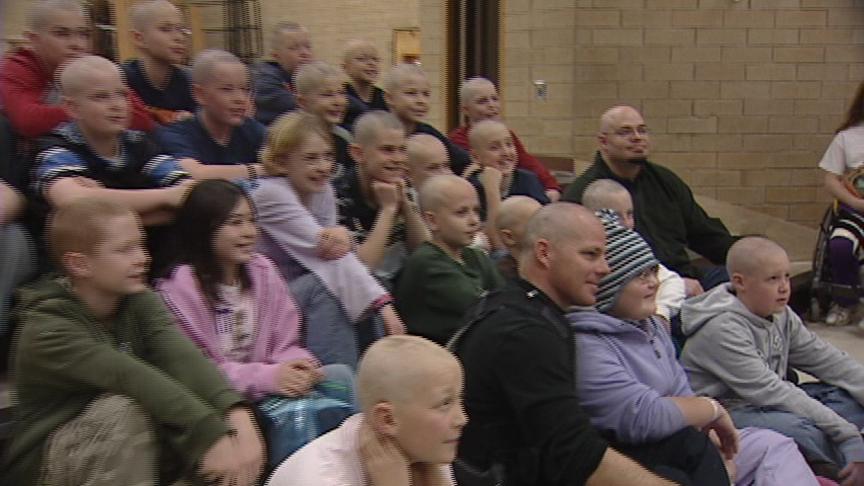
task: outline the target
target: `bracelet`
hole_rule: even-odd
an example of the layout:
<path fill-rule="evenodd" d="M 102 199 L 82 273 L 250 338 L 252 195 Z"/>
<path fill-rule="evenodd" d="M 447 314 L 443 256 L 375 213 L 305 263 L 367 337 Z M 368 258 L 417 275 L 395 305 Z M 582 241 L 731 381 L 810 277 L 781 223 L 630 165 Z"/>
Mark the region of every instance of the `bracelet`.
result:
<path fill-rule="evenodd" d="M 715 399 L 707 397 L 703 397 L 712 405 L 713 410 L 713 414 L 710 423 L 712 423 L 718 419 L 722 416 L 722 410 L 720 405 Z"/>
<path fill-rule="evenodd" d="M 248 179 L 252 180 L 257 179 L 258 175 L 255 165 L 250 163 L 246 165 Z"/>

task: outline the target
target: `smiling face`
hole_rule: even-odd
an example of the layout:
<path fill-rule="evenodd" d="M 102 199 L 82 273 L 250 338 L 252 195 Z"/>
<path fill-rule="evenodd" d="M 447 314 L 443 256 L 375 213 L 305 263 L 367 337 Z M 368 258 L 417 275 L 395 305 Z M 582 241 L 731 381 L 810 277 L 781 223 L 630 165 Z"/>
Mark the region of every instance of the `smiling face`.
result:
<path fill-rule="evenodd" d="M 422 386 L 414 386 L 413 397 L 392 405 L 394 426 L 393 431 L 395 440 L 411 463 L 449 464 L 455 459 L 460 436 L 467 419 L 463 404 L 463 373 L 461 367 L 455 359 L 437 360 L 435 369 L 423 374 Z"/>
<path fill-rule="evenodd" d="M 140 221 L 136 215 L 130 213 L 122 216 L 115 216 L 103 222 L 104 239 L 95 245 L 91 252 L 84 254 L 86 262 L 84 267 L 90 286 L 106 294 L 122 296 L 143 292 L 147 289 L 146 277 L 149 264 L 149 257 L 144 242 L 144 236 Z"/>
<path fill-rule="evenodd" d="M 378 134 L 374 143 L 364 146 L 352 144 L 352 156 L 359 165 L 366 178 L 371 181 L 375 180 L 388 183 L 399 183 L 404 181 L 407 176 L 407 145 L 404 131 L 400 129 L 382 128 Z"/>
<path fill-rule="evenodd" d="M 245 197 L 240 197 L 237 203 L 228 215 L 226 220 L 216 231 L 213 235 L 212 249 L 216 260 L 224 267 L 235 267 L 247 263 L 252 257 L 254 253 L 254 247 L 258 232 L 255 216 L 248 201 Z"/>
<path fill-rule="evenodd" d="M 460 183 L 443 188 L 441 200 L 437 208 L 424 212 L 424 218 L 436 241 L 452 250 L 456 255 L 463 248 L 471 244 L 481 225 L 479 199 L 473 185 L 461 179 Z"/>
<path fill-rule="evenodd" d="M 549 282 L 558 298 L 559 302 L 569 306 L 590 306 L 596 302 L 596 296 L 599 284 L 602 279 L 609 271 L 605 258 L 605 232 L 599 220 L 584 218 L 584 227 L 580 230 L 581 238 L 567 241 L 561 241 L 556 244 L 548 246 L 548 260 Z"/>
<path fill-rule="evenodd" d="M 431 96 L 431 88 L 429 82 L 424 76 L 418 75 L 408 75 L 401 81 L 396 89 L 385 93 L 385 98 L 389 108 L 404 123 L 420 123 L 425 119 L 428 113 Z"/>
<path fill-rule="evenodd" d="M 355 48 L 347 54 L 343 66 L 345 73 L 354 81 L 360 84 L 374 84 L 378 79 L 380 71 L 380 58 L 377 50 L 374 46 L 368 45 L 363 45 Z"/>
<path fill-rule="evenodd" d="M 149 54 L 153 58 L 171 64 L 180 64 L 184 62 L 187 54 L 186 44 L 188 31 L 185 26 L 180 9 L 168 2 L 163 2 L 155 6 L 149 11 L 147 23 L 140 31 L 133 31 L 133 39 L 138 49 Z"/>
<path fill-rule="evenodd" d="M 752 266 L 747 272 L 734 272 L 730 279 L 737 296 L 748 309 L 755 314 L 762 317 L 767 317 L 782 311 L 788 304 L 791 290 L 790 283 L 790 263 L 785 251 L 776 250 L 774 251 L 767 251 L 759 255 L 759 264 Z"/>
<path fill-rule="evenodd" d="M 321 82 L 315 90 L 309 94 L 298 95 L 298 103 L 303 110 L 324 120 L 331 125 L 342 123 L 345 115 L 348 103 L 348 99 L 344 84 L 341 79 L 328 79 Z"/>
<path fill-rule="evenodd" d="M 608 313 L 621 319 L 636 320 L 646 319 L 656 313 L 656 304 L 655 299 L 659 282 L 657 275 L 659 267 L 655 265 L 633 278 L 619 290 L 615 303 Z"/>
<path fill-rule="evenodd" d="M 91 136 L 106 137 L 117 136 L 128 127 L 130 110 L 128 99 L 128 90 L 123 82 L 119 69 L 106 63 L 98 65 L 99 69 L 78 74 L 81 78 L 77 88 L 64 97 L 64 104 L 72 119 L 76 120 L 82 131 Z"/>
<path fill-rule="evenodd" d="M 212 68 L 212 72 L 207 81 L 194 85 L 194 91 L 197 103 L 204 109 L 204 114 L 211 123 L 230 126 L 239 126 L 245 121 L 250 107 L 250 83 L 248 70 L 242 63 L 234 62 L 216 62 Z"/>
<path fill-rule="evenodd" d="M 313 52 L 309 33 L 304 30 L 299 31 L 284 31 L 276 35 L 272 53 L 273 57 L 286 72 L 292 73 L 302 64 L 309 62 L 313 59 Z"/>
<path fill-rule="evenodd" d="M 329 142 L 316 133 L 311 133 L 304 142 L 299 145 L 297 149 L 287 154 L 280 156 L 280 163 L 284 168 L 284 175 L 290 182 L 295 190 L 301 197 L 324 191 L 329 184 L 335 165 L 335 158 L 332 146 Z"/>
<path fill-rule="evenodd" d="M 648 158 L 650 146 L 648 131 L 643 118 L 639 112 L 629 107 L 619 107 L 604 116 L 602 132 L 598 136 L 601 153 L 611 162 L 622 162 L 642 160 Z"/>
<path fill-rule="evenodd" d="M 462 111 L 466 116 L 470 125 L 483 120 L 489 119 L 498 120 L 500 117 L 500 100 L 495 86 L 490 82 L 477 83 L 479 84 L 473 90 L 473 95 L 470 100 L 466 100 L 465 104 L 462 107 Z"/>
<path fill-rule="evenodd" d="M 497 125 L 485 129 L 482 137 L 475 138 L 471 146 L 471 154 L 480 165 L 493 167 L 499 170 L 505 175 L 512 173 L 516 166 L 517 158 L 517 154 L 511 133 L 507 127 L 502 124 L 495 124 Z"/>

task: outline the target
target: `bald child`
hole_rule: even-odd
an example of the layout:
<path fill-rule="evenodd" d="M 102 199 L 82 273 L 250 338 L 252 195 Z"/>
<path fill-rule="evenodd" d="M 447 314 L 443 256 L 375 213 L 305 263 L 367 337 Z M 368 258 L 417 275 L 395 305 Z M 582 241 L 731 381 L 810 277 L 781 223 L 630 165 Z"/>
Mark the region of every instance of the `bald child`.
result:
<path fill-rule="evenodd" d="M 794 439 L 808 461 L 832 465 L 837 469 L 844 485 L 864 485 L 864 443 L 860 431 L 864 423 L 864 367 L 848 355 L 821 339 L 807 328 L 788 304 L 791 292 L 789 279 L 790 265 L 787 254 L 780 245 L 764 237 L 745 237 L 732 245 L 726 258 L 730 282 L 684 302 L 682 310 L 682 330 L 688 338 L 680 357 L 695 394 L 723 399 L 737 427 L 756 426 L 775 430 Z M 798 386 L 785 378 L 789 367 L 806 372 L 822 381 Z"/>
<path fill-rule="evenodd" d="M 485 253 L 470 246 L 476 233 L 481 229 L 478 195 L 470 183 L 455 175 L 438 175 L 427 180 L 420 189 L 419 199 L 422 216 L 432 235 L 432 239 L 419 246 L 407 260 L 394 292 L 397 309 L 406 321 L 408 333 L 422 336 L 444 345 L 461 326 L 464 313 L 486 292 L 500 287 L 503 282 L 493 263 Z"/>
<path fill-rule="evenodd" d="M 362 412 L 348 419 L 337 429 L 315 440 L 290 457 L 278 467 L 267 484 L 273 486 L 450 486 L 455 484 L 450 465 L 455 458 L 461 431 L 467 421 L 462 402 L 463 376 L 461 365 L 450 352 L 430 341 L 416 336 L 390 336 L 379 340 L 369 347 L 358 366 L 357 390 Z"/>
<path fill-rule="evenodd" d="M 495 226 L 501 241 L 508 252 L 496 261 L 497 269 L 504 278 L 509 279 L 518 277 L 518 256 L 522 250 L 522 243 L 525 233 L 525 228 L 528 221 L 542 206 L 539 202 L 529 196 L 510 196 L 501 202 Z"/>
<path fill-rule="evenodd" d="M 591 183 L 586 187 L 582 200 L 584 206 L 596 212 L 602 209 L 610 209 L 617 214 L 622 225 L 629 229 L 635 229 L 634 209 L 631 196 L 625 187 L 613 179 L 600 179 Z M 678 274 L 670 270 L 662 264 L 659 264 L 658 274 L 659 286 L 655 297 L 656 315 L 662 318 L 668 331 L 671 331 L 670 323 L 673 317 L 679 314 L 682 303 L 687 296 L 685 282 Z"/>
<path fill-rule="evenodd" d="M 408 173 L 408 178 L 413 188 L 418 189 L 432 176 L 452 174 L 449 163 L 449 157 L 446 148 L 442 142 L 432 135 L 420 133 L 412 135 L 407 139 Z"/>

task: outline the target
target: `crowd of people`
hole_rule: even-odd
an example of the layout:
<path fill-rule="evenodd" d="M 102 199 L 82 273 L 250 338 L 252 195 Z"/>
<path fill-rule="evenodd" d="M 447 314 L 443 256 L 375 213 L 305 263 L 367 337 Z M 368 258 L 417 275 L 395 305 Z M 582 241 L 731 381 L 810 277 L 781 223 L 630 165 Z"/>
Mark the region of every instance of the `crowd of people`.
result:
<path fill-rule="evenodd" d="M 616 485 L 864 486 L 864 366 L 813 334 L 790 307 L 790 262 L 782 246 L 763 236 L 736 237 L 700 207 L 688 186 L 672 171 L 649 160 L 651 136 L 641 113 L 633 106 L 613 105 L 600 117 L 594 163 L 564 190 L 505 123 L 496 85 L 485 78 L 466 79 L 459 90 L 464 123 L 447 137 L 426 121 L 432 92 L 426 73 L 416 64 L 395 65 L 378 87 L 381 65 L 377 46 L 361 39 L 346 43 L 341 67 L 315 60 L 311 33 L 297 22 L 278 22 L 269 36 L 270 58 L 249 67 L 228 51 L 203 50 L 185 68 L 187 31 L 181 11 L 168 0 L 143 0 L 132 7 L 130 23 L 138 57 L 121 65 L 89 53 L 89 21 L 78 0 L 39 0 L 33 4 L 25 33 L 30 45 L 8 52 L 0 68 L 0 102 L 20 150 L 8 163 L 25 165 L 27 177 L 0 183 L 0 337 L 11 344 L 9 372 L 14 393 L 15 429 L 0 460 L 4 485 L 271 485 L 275 486 Z M 837 280 L 859 278 L 861 198 L 853 197 L 845 181 L 860 163 L 864 88 L 822 162 L 827 186 L 840 202 L 840 223 L 828 242 Z M 832 324 L 848 323 L 854 303 L 840 300 L 828 318 Z M 798 385 L 794 370 L 805 371 L 821 381 Z"/>

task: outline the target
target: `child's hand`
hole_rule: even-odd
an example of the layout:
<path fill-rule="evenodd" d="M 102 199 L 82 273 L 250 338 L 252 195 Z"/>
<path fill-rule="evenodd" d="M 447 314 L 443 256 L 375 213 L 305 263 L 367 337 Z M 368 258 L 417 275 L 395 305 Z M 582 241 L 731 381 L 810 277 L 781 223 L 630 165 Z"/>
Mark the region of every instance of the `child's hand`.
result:
<path fill-rule="evenodd" d="M 174 120 L 172 121 L 176 122 L 188 119 L 194 117 L 194 114 L 188 111 L 180 110 L 182 111 L 178 111 L 174 112 Z"/>
<path fill-rule="evenodd" d="M 490 166 L 485 166 L 479 176 L 479 180 L 486 191 L 493 191 L 497 194 L 500 190 L 503 174 L 500 170 Z"/>
<path fill-rule="evenodd" d="M 318 252 L 318 256 L 326 260 L 335 260 L 343 257 L 351 251 L 353 244 L 350 231 L 347 228 L 340 226 L 328 228 L 323 228 L 319 234 L 319 242 L 317 248 Z"/>
<path fill-rule="evenodd" d="M 231 409 L 228 416 L 228 423 L 236 432 L 236 445 L 240 455 L 239 459 L 246 467 L 245 477 L 248 478 L 248 484 L 252 485 L 256 484 L 263 471 L 265 463 L 265 448 L 263 438 L 249 409 L 242 407 Z"/>
<path fill-rule="evenodd" d="M 408 460 L 398 446 L 391 438 L 379 435 L 364 421 L 360 428 L 359 437 L 360 457 L 371 480 L 371 484 L 375 486 L 407 486 L 411 483 Z"/>
<path fill-rule="evenodd" d="M 555 202 L 559 201 L 561 197 L 561 192 L 555 189 L 546 189 L 545 193 L 550 202 L 554 203 Z"/>
<path fill-rule="evenodd" d="M 388 304 L 380 309 L 380 313 L 382 318 L 387 335 L 394 335 L 405 334 L 406 332 L 405 326 L 392 304 Z"/>
<path fill-rule="evenodd" d="M 172 191 L 169 203 L 172 208 L 179 208 L 185 200 L 185 198 L 188 193 L 196 183 L 196 181 L 191 179 L 186 179 L 168 189 Z"/>
<path fill-rule="evenodd" d="M 372 190 L 379 205 L 383 209 L 396 209 L 400 201 L 399 185 L 395 184 L 378 181 L 372 181 Z"/>
<path fill-rule="evenodd" d="M 301 359 L 287 362 L 281 364 L 277 373 L 277 389 L 280 394 L 290 397 L 299 397 L 308 393 L 314 385 L 320 381 L 320 372 L 306 360 Z"/>
<path fill-rule="evenodd" d="M 713 422 L 704 427 L 703 431 L 709 434 L 716 433 L 716 438 L 719 442 L 717 446 L 725 460 L 733 460 L 739 450 L 739 436 L 738 431 L 729 415 L 727 411 L 723 408 L 720 417 Z"/>
<path fill-rule="evenodd" d="M 849 464 L 839 472 L 839 477 L 841 486 L 860 486 L 864 485 L 864 462 L 853 462 Z"/>

